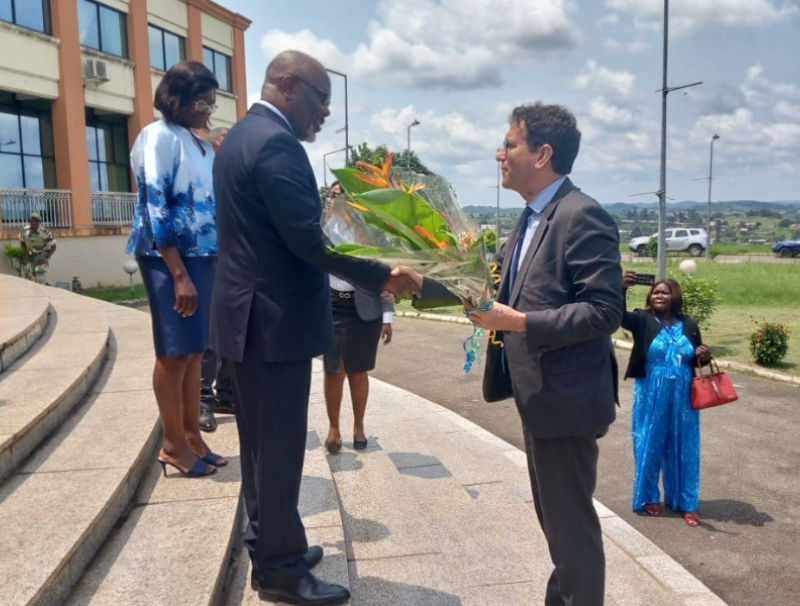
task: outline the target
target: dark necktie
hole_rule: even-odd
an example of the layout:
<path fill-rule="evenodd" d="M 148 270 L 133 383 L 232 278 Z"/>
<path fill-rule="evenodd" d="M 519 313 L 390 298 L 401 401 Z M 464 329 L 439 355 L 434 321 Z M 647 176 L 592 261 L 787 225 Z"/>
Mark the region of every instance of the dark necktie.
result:
<path fill-rule="evenodd" d="M 533 212 L 530 206 L 526 206 L 521 216 L 519 224 L 519 229 L 515 243 L 509 271 L 509 285 L 508 296 L 510 298 L 518 272 L 519 261 L 526 232 Z"/>

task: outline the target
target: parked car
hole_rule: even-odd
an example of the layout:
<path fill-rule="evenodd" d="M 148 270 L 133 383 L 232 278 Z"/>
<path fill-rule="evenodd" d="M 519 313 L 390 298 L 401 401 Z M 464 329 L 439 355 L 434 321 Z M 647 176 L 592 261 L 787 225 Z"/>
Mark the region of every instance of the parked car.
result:
<path fill-rule="evenodd" d="M 671 228 L 665 230 L 665 239 L 668 252 L 687 252 L 694 257 L 698 257 L 702 255 L 708 244 L 708 237 L 706 231 L 700 228 Z M 648 243 L 651 238 L 657 238 L 658 234 L 656 233 L 651 236 L 646 236 L 634 238 L 630 240 L 629 245 L 630 250 L 637 253 L 640 256 L 649 256 Z"/>
<path fill-rule="evenodd" d="M 800 239 L 796 240 L 792 240 L 776 242 L 772 249 L 773 252 L 784 258 L 790 258 L 799 254 L 800 254 Z"/>

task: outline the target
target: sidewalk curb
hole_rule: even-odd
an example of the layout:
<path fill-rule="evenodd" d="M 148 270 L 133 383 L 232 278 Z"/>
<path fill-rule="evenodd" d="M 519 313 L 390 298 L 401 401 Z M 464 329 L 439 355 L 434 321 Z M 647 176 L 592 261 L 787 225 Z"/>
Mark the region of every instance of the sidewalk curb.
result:
<path fill-rule="evenodd" d="M 684 606 L 729 606 L 725 602 L 678 562 L 620 517 L 594 498 L 594 505 L 601 522 L 603 535 L 629 556 L 641 569 L 658 583 L 681 599 Z M 458 425 L 467 430 L 478 439 L 495 446 L 511 462 L 527 472 L 527 459 L 523 451 L 494 434 L 436 402 L 417 396 L 442 410 L 442 415 L 452 415 L 458 417 Z M 371 378 L 394 390 L 405 393 L 413 393 L 386 382 Z M 461 321 L 456 316 L 453 321 Z"/>
<path fill-rule="evenodd" d="M 752 373 L 759 377 L 782 382 L 797 386 L 800 386 L 800 377 L 796 377 L 767 370 L 757 366 L 732 361 L 720 360 L 716 360 L 721 369 L 727 369 Z M 472 325 L 467 318 L 426 313 L 414 312 L 396 311 L 394 316 L 416 318 L 420 319 Z M 631 341 L 616 339 L 612 339 L 614 346 L 619 349 L 631 350 L 633 346 Z"/>

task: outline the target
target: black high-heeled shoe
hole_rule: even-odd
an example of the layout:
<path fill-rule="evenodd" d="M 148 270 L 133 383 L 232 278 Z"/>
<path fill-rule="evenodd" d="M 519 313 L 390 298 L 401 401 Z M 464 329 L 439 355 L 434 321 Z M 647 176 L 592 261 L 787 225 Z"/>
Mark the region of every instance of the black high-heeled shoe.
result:
<path fill-rule="evenodd" d="M 208 464 L 202 460 L 197 460 L 190 470 L 186 471 L 183 470 L 173 463 L 165 460 L 159 457 L 158 461 L 161 465 L 164 476 L 167 477 L 166 468 L 167 465 L 173 467 L 181 473 L 184 477 L 193 478 L 203 477 L 212 475 L 216 473 L 217 469 L 212 465 L 210 471 Z"/>
<path fill-rule="evenodd" d="M 364 450 L 367 448 L 368 444 L 368 439 L 360 440 L 356 440 L 354 436 L 353 442 L 353 446 L 355 450 Z"/>

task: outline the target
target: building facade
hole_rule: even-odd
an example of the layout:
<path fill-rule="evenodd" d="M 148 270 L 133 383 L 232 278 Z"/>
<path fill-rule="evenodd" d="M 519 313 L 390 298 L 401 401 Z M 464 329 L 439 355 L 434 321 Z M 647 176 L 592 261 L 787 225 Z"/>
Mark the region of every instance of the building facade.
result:
<path fill-rule="evenodd" d="M 220 84 L 212 126 L 230 126 L 246 112 L 244 33 L 251 21 L 209 0 L 0 0 L 0 240 L 12 240 L 32 210 L 38 211 L 57 237 L 111 235 L 124 236 L 131 221 L 135 188 L 129 166 L 129 151 L 140 130 L 159 116 L 153 107 L 154 90 L 170 66 L 183 59 L 201 61 L 213 70 Z"/>

